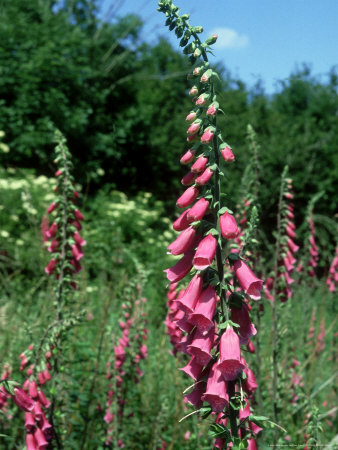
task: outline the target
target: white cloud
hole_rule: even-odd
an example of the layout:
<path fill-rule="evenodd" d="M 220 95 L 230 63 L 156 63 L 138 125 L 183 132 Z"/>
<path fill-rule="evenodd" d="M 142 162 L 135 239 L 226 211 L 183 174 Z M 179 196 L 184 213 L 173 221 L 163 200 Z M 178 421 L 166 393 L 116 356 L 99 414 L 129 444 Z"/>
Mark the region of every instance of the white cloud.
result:
<path fill-rule="evenodd" d="M 212 30 L 211 34 L 218 34 L 218 39 L 214 47 L 217 48 L 227 48 L 229 49 L 242 48 L 247 46 L 249 42 L 248 36 L 244 34 L 240 34 L 236 31 L 230 28 L 224 27 L 220 27 Z"/>

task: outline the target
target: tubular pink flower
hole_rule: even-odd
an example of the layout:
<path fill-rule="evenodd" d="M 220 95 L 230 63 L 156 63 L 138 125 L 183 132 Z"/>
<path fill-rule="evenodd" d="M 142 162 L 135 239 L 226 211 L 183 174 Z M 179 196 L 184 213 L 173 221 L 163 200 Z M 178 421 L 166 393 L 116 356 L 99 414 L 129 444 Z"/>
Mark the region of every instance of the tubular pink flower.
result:
<path fill-rule="evenodd" d="M 76 231 L 73 236 L 73 238 L 77 245 L 79 245 L 81 247 L 85 245 L 86 243 L 86 241 L 82 238 L 78 232 L 79 231 Z"/>
<path fill-rule="evenodd" d="M 44 393 L 40 390 L 38 393 L 38 397 L 39 401 L 45 408 L 49 408 L 51 404 L 51 402 L 47 398 Z"/>
<path fill-rule="evenodd" d="M 34 406 L 34 402 L 26 393 L 22 388 L 15 387 L 14 390 L 14 395 L 11 396 L 13 400 L 19 408 L 26 412 L 30 412 L 33 410 Z"/>
<path fill-rule="evenodd" d="M 192 392 L 186 395 L 185 396 L 185 400 L 189 403 L 197 408 L 199 408 L 202 406 L 203 402 L 201 398 L 205 391 L 206 387 L 206 382 L 202 381 L 198 381 L 195 385 L 195 386 Z"/>
<path fill-rule="evenodd" d="M 230 147 L 228 146 L 223 147 L 225 148 L 221 148 L 221 154 L 225 162 L 231 163 L 232 162 L 235 160 L 235 157 Z"/>
<path fill-rule="evenodd" d="M 226 381 L 235 380 L 239 374 L 245 367 L 241 360 L 240 342 L 238 336 L 231 327 L 228 327 L 221 337 L 220 342 L 220 357 L 219 362 L 217 367 L 222 373 Z"/>
<path fill-rule="evenodd" d="M 74 214 L 75 218 L 79 221 L 83 221 L 84 219 L 84 217 L 82 213 L 77 209 L 75 209 Z"/>
<path fill-rule="evenodd" d="M 240 344 L 245 345 L 249 342 L 249 340 L 252 336 L 256 335 L 257 331 L 255 327 L 252 323 L 250 319 L 249 312 L 247 306 L 243 304 L 241 309 L 231 308 L 231 320 L 239 325 L 239 334 Z"/>
<path fill-rule="evenodd" d="M 203 172 L 202 174 L 197 177 L 195 181 L 196 185 L 202 186 L 208 183 L 210 180 L 213 174 L 213 172 L 208 166 Z"/>
<path fill-rule="evenodd" d="M 27 433 L 26 435 L 25 442 L 27 450 L 36 450 L 38 449 L 36 441 L 33 434 L 31 433 Z"/>
<path fill-rule="evenodd" d="M 49 206 L 47 210 L 47 213 L 51 214 L 57 207 L 58 206 L 56 202 L 52 202 Z"/>
<path fill-rule="evenodd" d="M 206 390 L 201 400 L 209 402 L 214 412 L 221 412 L 229 402 L 229 397 L 227 393 L 227 383 L 221 373 L 218 369 L 216 364 L 214 364 L 210 371 L 207 382 Z"/>
<path fill-rule="evenodd" d="M 193 313 L 188 316 L 188 321 L 192 324 L 196 326 L 201 333 L 206 333 L 214 326 L 213 317 L 215 312 L 216 304 L 217 299 L 215 290 L 210 284 L 201 294 L 197 301 L 197 303 Z"/>
<path fill-rule="evenodd" d="M 174 242 L 171 243 L 168 247 L 169 253 L 173 254 L 174 255 L 178 255 L 186 253 L 187 251 L 191 249 L 194 242 L 197 234 L 196 229 L 190 226 L 188 228 L 181 232 Z"/>
<path fill-rule="evenodd" d="M 75 260 L 78 261 L 83 258 L 83 254 L 79 249 L 76 244 L 73 244 L 71 248 L 71 250 Z"/>
<path fill-rule="evenodd" d="M 198 157 L 194 164 L 192 165 L 191 170 L 192 172 L 197 173 L 204 171 L 208 162 L 208 158 L 203 156 L 199 156 L 201 157 Z"/>
<path fill-rule="evenodd" d="M 38 394 L 36 381 L 32 380 L 29 384 L 29 388 L 28 393 L 30 397 L 36 400 L 38 398 Z"/>
<path fill-rule="evenodd" d="M 189 149 L 181 158 L 180 160 L 181 164 L 185 165 L 188 164 L 194 160 L 195 156 L 195 150 L 193 149 Z"/>
<path fill-rule="evenodd" d="M 190 205 L 194 202 L 197 197 L 199 193 L 199 189 L 195 186 L 190 186 L 192 187 L 187 188 L 185 192 L 180 196 L 176 203 L 178 207 L 182 208 L 186 207 Z"/>
<path fill-rule="evenodd" d="M 214 129 L 207 128 L 204 132 L 201 137 L 201 142 L 202 144 L 206 144 L 211 142 L 213 138 L 215 133 Z"/>
<path fill-rule="evenodd" d="M 190 224 L 190 221 L 188 220 L 188 216 L 190 209 L 186 209 L 174 222 L 173 225 L 173 229 L 176 231 L 182 231 L 187 228 Z"/>
<path fill-rule="evenodd" d="M 234 263 L 234 267 L 235 273 L 241 287 L 245 293 L 249 295 L 252 299 L 257 300 L 261 298 L 260 292 L 263 287 L 263 280 L 258 279 L 251 270 L 244 262 L 240 260 L 236 260 Z"/>
<path fill-rule="evenodd" d="M 196 329 L 192 337 L 192 341 L 190 345 L 188 345 L 187 350 L 189 355 L 195 356 L 198 363 L 204 366 L 207 365 L 211 358 L 210 352 L 213 346 L 215 336 L 214 327 L 212 327 L 206 334 L 202 333 L 199 329 Z"/>
<path fill-rule="evenodd" d="M 247 349 L 250 352 L 248 353 L 253 353 L 251 354 L 255 353 L 255 348 L 251 340 L 250 339 L 246 345 Z"/>
<path fill-rule="evenodd" d="M 183 296 L 177 299 L 176 302 L 181 310 L 182 310 L 186 313 L 191 313 L 194 309 L 196 305 L 198 299 L 202 291 L 203 283 L 203 279 L 200 275 L 196 274 L 192 279 L 188 285 L 185 291 Z"/>
<path fill-rule="evenodd" d="M 192 134 L 188 136 L 186 140 L 188 141 L 186 142 L 190 142 L 189 143 L 197 141 L 198 136 L 196 132 L 195 134 Z"/>
<path fill-rule="evenodd" d="M 54 238 L 51 243 L 49 247 L 48 246 L 48 251 L 52 253 L 56 251 L 58 248 L 60 243 L 59 242 L 59 241 Z"/>
<path fill-rule="evenodd" d="M 216 250 L 217 242 L 216 238 L 210 234 L 202 239 L 198 246 L 194 257 L 193 262 L 194 267 L 198 270 L 202 270 L 206 268 L 211 265 L 214 259 Z"/>
<path fill-rule="evenodd" d="M 49 275 L 53 274 L 54 270 L 55 271 L 57 264 L 57 260 L 53 258 L 52 258 L 49 263 L 45 268 L 45 272 Z"/>
<path fill-rule="evenodd" d="M 196 381 L 199 377 L 202 371 L 203 367 L 203 366 L 199 364 L 194 356 L 192 356 L 190 360 L 186 366 L 180 369 Z"/>
<path fill-rule="evenodd" d="M 25 428 L 28 433 L 30 433 L 34 431 L 35 427 L 35 422 L 33 414 L 29 412 L 26 412 L 25 415 Z"/>
<path fill-rule="evenodd" d="M 56 222 L 53 222 L 49 229 L 45 232 L 47 238 L 49 239 L 55 237 L 56 233 L 58 229 L 58 226 Z"/>
<path fill-rule="evenodd" d="M 292 253 L 294 253 L 298 251 L 299 250 L 299 246 L 296 245 L 290 237 L 289 239 L 288 237 L 287 242 L 288 247 Z"/>
<path fill-rule="evenodd" d="M 257 448 L 255 440 L 252 438 L 251 438 L 247 440 L 248 444 L 247 450 L 257 450 Z"/>
<path fill-rule="evenodd" d="M 222 236 L 226 239 L 233 239 L 238 236 L 239 232 L 239 230 L 235 219 L 232 215 L 227 212 L 225 212 L 220 218 L 220 228 Z"/>
<path fill-rule="evenodd" d="M 245 392 L 249 395 L 252 395 L 256 390 L 258 386 L 254 374 L 250 368 L 246 367 L 243 370 L 247 377 L 243 382 L 243 388 Z"/>
<path fill-rule="evenodd" d="M 185 185 L 183 186 L 188 186 L 194 183 L 196 176 L 196 174 L 190 171 L 181 179 L 181 184 Z"/>
<path fill-rule="evenodd" d="M 44 450 L 48 445 L 48 441 L 46 440 L 44 435 L 40 428 L 36 428 L 35 432 L 34 433 L 34 437 L 36 441 L 38 450 Z"/>
<path fill-rule="evenodd" d="M 183 278 L 189 273 L 193 265 L 192 262 L 195 251 L 190 251 L 184 255 L 174 266 L 163 271 L 165 272 L 167 277 L 170 282 L 177 282 L 179 281 Z"/>
<path fill-rule="evenodd" d="M 288 225 L 286 229 L 286 234 L 290 237 L 288 238 L 294 239 L 296 238 L 296 234 L 295 233 L 290 225 Z"/>
<path fill-rule="evenodd" d="M 209 201 L 202 197 L 201 199 L 200 199 L 188 210 L 187 215 L 187 219 L 191 221 L 198 221 L 202 219 L 208 209 L 209 205 Z"/>

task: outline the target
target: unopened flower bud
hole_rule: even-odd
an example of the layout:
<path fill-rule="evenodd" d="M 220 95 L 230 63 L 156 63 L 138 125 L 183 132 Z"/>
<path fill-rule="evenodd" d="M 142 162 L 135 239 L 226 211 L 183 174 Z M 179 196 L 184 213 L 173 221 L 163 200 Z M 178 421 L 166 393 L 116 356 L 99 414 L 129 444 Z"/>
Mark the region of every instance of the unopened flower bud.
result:
<path fill-rule="evenodd" d="M 194 95 L 198 94 L 198 90 L 197 86 L 194 86 L 190 89 L 189 94 L 191 96 L 196 96 Z"/>
<path fill-rule="evenodd" d="M 211 80 L 212 74 L 212 69 L 209 69 L 205 71 L 202 76 L 200 80 L 202 82 L 200 83 L 205 83 L 209 82 L 210 78 Z"/>
<path fill-rule="evenodd" d="M 202 94 L 198 97 L 198 98 L 195 103 L 197 104 L 195 105 L 200 105 L 200 106 L 205 104 L 209 99 L 210 98 L 210 94 L 204 93 Z"/>
<path fill-rule="evenodd" d="M 211 142 L 214 136 L 215 132 L 215 128 L 213 127 L 208 127 L 204 132 L 202 136 L 201 137 L 201 142 L 202 144 L 206 144 Z"/>
<path fill-rule="evenodd" d="M 233 162 L 235 159 L 235 157 L 231 149 L 228 145 L 224 143 L 225 144 L 221 144 L 220 149 L 223 159 L 227 162 Z"/>
<path fill-rule="evenodd" d="M 189 149 L 181 158 L 180 160 L 181 164 L 185 164 L 184 165 L 188 164 L 193 161 L 193 160 L 195 156 L 195 150 L 193 149 Z"/>
<path fill-rule="evenodd" d="M 191 111 L 186 117 L 186 121 L 189 122 L 191 122 L 196 119 L 197 115 L 195 111 Z"/>
<path fill-rule="evenodd" d="M 194 134 L 198 132 L 201 124 L 203 122 L 199 119 L 197 119 L 190 125 L 187 131 L 187 134 L 192 135 L 190 134 Z"/>
<path fill-rule="evenodd" d="M 206 39 L 205 44 L 210 45 L 214 44 L 217 40 L 218 39 L 218 35 L 216 34 L 211 35 L 209 38 Z"/>
<path fill-rule="evenodd" d="M 194 57 L 197 58 L 202 54 L 202 51 L 200 47 L 196 48 L 193 54 Z"/>
<path fill-rule="evenodd" d="M 206 115 L 209 116 L 215 116 L 219 108 L 219 106 L 218 102 L 213 102 L 209 107 L 206 112 Z"/>

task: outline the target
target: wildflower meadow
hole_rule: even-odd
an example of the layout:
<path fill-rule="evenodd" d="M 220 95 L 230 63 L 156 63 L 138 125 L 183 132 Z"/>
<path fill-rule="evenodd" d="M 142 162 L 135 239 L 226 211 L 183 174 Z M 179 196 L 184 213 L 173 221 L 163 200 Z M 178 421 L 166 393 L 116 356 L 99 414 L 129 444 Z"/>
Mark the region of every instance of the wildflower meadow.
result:
<path fill-rule="evenodd" d="M 107 22 L 99 15 L 96 1 L 66 2 L 13 0 L 1 6 L 0 91 L 0 355 L 0 449 L 48 450 L 53 449 L 95 450 L 112 449 L 158 450 L 299 448 L 306 449 L 338 449 L 337 418 L 337 335 L 338 233 L 337 223 L 338 75 L 333 68 L 326 84 L 315 78 L 307 67 L 289 77 L 277 94 L 268 97 L 258 85 L 250 90 L 211 57 L 217 54 L 217 34 L 206 35 L 203 27 L 170 0 L 154 2 L 154 12 L 163 18 L 162 38 L 154 44 L 141 40 L 142 21 L 137 15 L 117 16 Z M 177 38 L 177 50 L 168 43 L 169 33 Z"/>

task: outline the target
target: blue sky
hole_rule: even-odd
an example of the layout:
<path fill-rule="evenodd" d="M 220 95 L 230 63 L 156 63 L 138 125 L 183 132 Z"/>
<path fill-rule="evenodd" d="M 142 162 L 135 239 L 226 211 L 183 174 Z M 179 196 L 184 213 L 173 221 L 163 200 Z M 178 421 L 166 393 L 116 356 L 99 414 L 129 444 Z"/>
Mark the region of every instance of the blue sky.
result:
<path fill-rule="evenodd" d="M 338 0 L 175 0 L 175 4 L 180 7 L 182 13 L 190 13 L 190 23 L 194 25 L 202 25 L 204 29 L 203 38 L 216 31 L 219 36 L 218 44 L 214 45 L 216 60 L 221 62 L 235 75 L 244 81 L 248 86 L 252 86 L 260 77 L 267 93 L 272 93 L 278 90 L 278 81 L 286 78 L 304 63 L 310 65 L 313 74 L 320 76 L 322 81 L 326 81 L 326 75 L 333 66 L 338 67 Z M 164 14 L 157 12 L 157 0 L 101 0 L 101 9 L 103 13 L 107 12 L 110 6 L 115 7 L 119 16 L 129 13 L 138 13 L 145 22 L 142 34 L 143 39 L 154 44 L 160 36 L 164 36 L 178 49 L 178 41 L 175 35 L 164 26 Z"/>

